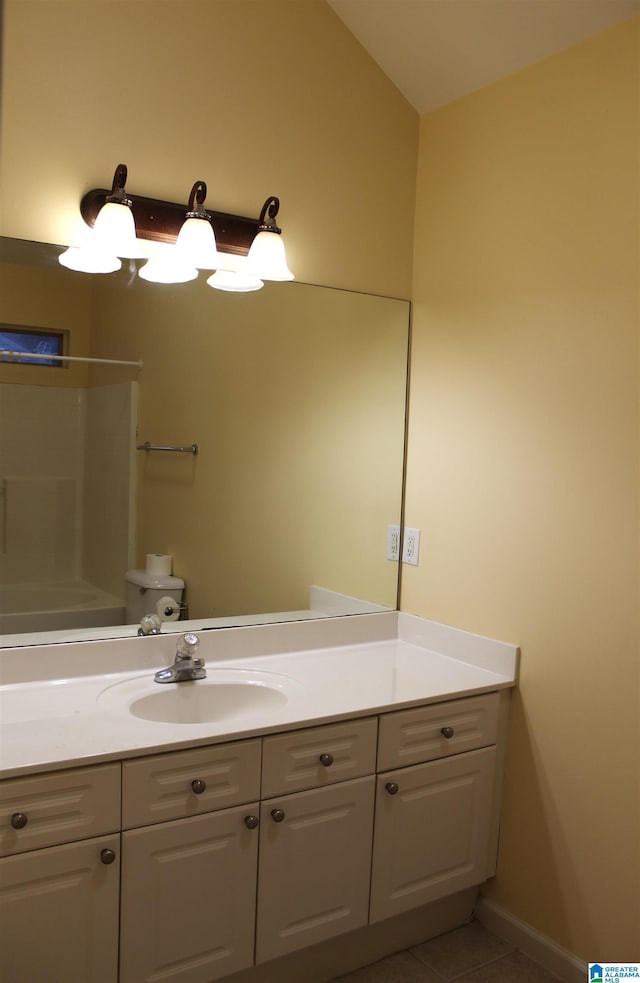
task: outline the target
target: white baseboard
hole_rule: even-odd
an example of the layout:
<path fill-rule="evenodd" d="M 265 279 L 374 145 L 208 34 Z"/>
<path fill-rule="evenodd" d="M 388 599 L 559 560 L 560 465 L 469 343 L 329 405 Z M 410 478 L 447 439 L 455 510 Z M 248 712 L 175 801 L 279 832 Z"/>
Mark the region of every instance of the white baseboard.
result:
<path fill-rule="evenodd" d="M 516 946 L 519 950 L 566 983 L 586 983 L 588 976 L 588 964 L 583 961 L 525 922 L 520 920 L 505 909 L 480 895 L 475 905 L 475 917 L 490 931 Z"/>

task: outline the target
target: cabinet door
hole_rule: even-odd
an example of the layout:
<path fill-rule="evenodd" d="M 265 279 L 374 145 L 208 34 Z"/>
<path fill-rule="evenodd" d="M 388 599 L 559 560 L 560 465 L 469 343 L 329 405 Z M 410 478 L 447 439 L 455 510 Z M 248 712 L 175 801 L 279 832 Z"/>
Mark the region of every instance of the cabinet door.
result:
<path fill-rule="evenodd" d="M 377 778 L 370 921 L 376 922 L 486 880 L 495 748 L 490 747 L 449 758 L 382 774 Z"/>
<path fill-rule="evenodd" d="M 364 925 L 367 921 L 374 793 L 374 777 L 370 776 L 321 789 L 316 789 L 262 802 L 256 946 L 256 962 L 260 963 Z"/>
<path fill-rule="evenodd" d="M 0 861 L 0 979 L 9 983 L 115 983 L 117 974 L 119 877 L 120 873 L 119 835 L 115 834 L 6 858 Z"/>
<path fill-rule="evenodd" d="M 246 806 L 129 831 L 122 834 L 122 872 L 120 983 L 133 983 L 170 978 L 173 983 L 208 983 L 250 966 L 253 960 L 258 831 L 253 821 L 258 815 L 256 802 Z"/>

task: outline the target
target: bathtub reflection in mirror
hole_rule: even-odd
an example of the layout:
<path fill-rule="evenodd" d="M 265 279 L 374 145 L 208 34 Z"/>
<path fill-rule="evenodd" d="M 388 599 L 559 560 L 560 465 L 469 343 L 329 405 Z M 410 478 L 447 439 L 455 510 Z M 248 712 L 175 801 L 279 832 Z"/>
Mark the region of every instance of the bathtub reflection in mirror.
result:
<path fill-rule="evenodd" d="M 143 368 L 71 361 L 61 367 L 0 362 L 0 627 L 6 644 L 126 634 L 126 571 L 144 568 L 147 553 L 171 554 L 174 574 L 185 580 L 190 626 L 260 623 L 397 607 L 398 565 L 386 558 L 387 526 L 400 523 L 402 486 L 409 305 L 405 301 L 298 283 L 269 283 L 258 293 L 238 295 L 212 291 L 203 278 L 184 286 L 145 284 L 130 267 L 108 276 L 92 277 L 62 269 L 55 260 L 60 248 L 0 239 L 0 323 L 62 331 L 66 355 L 143 362 Z M 136 451 L 146 441 L 164 445 L 198 445 L 198 454 Z M 162 630 L 182 630 L 179 622 L 166 624 Z"/>

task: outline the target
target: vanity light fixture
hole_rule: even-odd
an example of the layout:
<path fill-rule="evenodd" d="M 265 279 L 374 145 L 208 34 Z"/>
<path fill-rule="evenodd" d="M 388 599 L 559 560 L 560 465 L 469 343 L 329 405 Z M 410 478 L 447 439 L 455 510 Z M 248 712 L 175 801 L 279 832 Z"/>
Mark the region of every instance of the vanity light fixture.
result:
<path fill-rule="evenodd" d="M 126 197 L 125 186 L 128 168 L 123 164 L 119 164 L 114 173 L 111 191 L 105 198 L 104 202 L 96 216 L 92 230 L 87 234 L 82 244 L 77 247 L 71 247 L 59 256 L 59 262 L 68 268 L 87 273 L 107 273 L 116 271 L 122 266 L 119 257 L 140 258 L 143 254 L 140 244 L 136 238 L 136 230 L 130 200 Z"/>
<path fill-rule="evenodd" d="M 114 173 L 111 192 L 97 215 L 93 229 L 93 239 L 99 249 L 119 257 L 132 258 L 140 258 L 143 254 L 140 244 L 136 241 L 136 231 L 131 200 L 126 196 L 125 185 L 127 174 L 127 166 L 119 163 Z"/>
<path fill-rule="evenodd" d="M 110 273 L 121 269 L 121 261 L 116 256 L 102 253 L 88 244 L 80 247 L 70 247 L 58 256 L 58 262 L 67 268 L 75 271 L 89 273 Z"/>
<path fill-rule="evenodd" d="M 149 282 L 170 284 L 188 282 L 195 279 L 198 275 L 198 270 L 193 266 L 178 261 L 172 256 L 166 256 L 149 258 L 140 268 L 138 272 L 139 277 Z"/>
<path fill-rule="evenodd" d="M 294 280 L 294 276 L 289 269 L 287 265 L 284 243 L 281 237 L 281 230 L 274 221 L 279 209 L 279 198 L 272 196 L 267 199 L 263 206 L 258 223 L 258 232 L 251 245 L 247 259 L 247 267 L 263 280 L 284 281 Z"/>
<path fill-rule="evenodd" d="M 295 278 L 288 268 L 280 230 L 275 222 L 280 200 L 272 196 L 265 201 L 258 220 L 205 209 L 206 183 L 197 180 L 192 188 L 186 213 L 184 205 L 125 193 L 126 166 L 122 164 L 116 168 L 111 192 L 104 189 L 93 189 L 83 196 L 79 207 L 86 224 L 101 234 L 97 237 L 91 234 L 91 247 L 70 248 L 58 258 L 61 264 L 88 272 L 113 272 L 121 266 L 118 257 L 138 258 L 143 255 L 140 240 L 152 240 L 172 247 L 170 253 L 150 259 L 139 271 L 142 278 L 156 282 L 184 282 L 197 276 L 198 269 L 219 271 L 206 281 L 216 288 L 243 292 L 260 289 L 263 280 L 290 280 Z M 109 224 L 113 211 L 121 222 L 123 212 L 134 225 L 135 232 L 128 242 L 106 245 L 104 227 Z M 79 266 L 77 253 L 90 248 L 91 261 Z M 229 269 L 228 254 L 248 259 Z"/>
<path fill-rule="evenodd" d="M 219 270 L 207 279 L 207 284 L 216 289 L 231 292 L 250 292 L 260 290 L 264 285 L 263 281 L 254 275 L 245 270 Z"/>
<path fill-rule="evenodd" d="M 207 285 L 220 290 L 231 292 L 250 292 L 259 290 L 264 286 L 263 281 L 248 269 L 246 257 L 239 257 L 232 266 L 228 265 L 219 269 L 207 279 Z"/>
<path fill-rule="evenodd" d="M 210 215 L 206 212 L 203 206 L 207 191 L 206 182 L 196 181 L 191 189 L 185 217 L 179 231 L 175 245 L 164 245 L 164 255 L 149 259 L 139 270 L 139 276 L 150 282 L 169 283 L 178 283 L 187 282 L 196 278 L 199 269 L 216 270 L 222 261 L 217 249 L 215 236 Z"/>
<path fill-rule="evenodd" d="M 196 181 L 191 190 L 185 219 L 178 234 L 175 248 L 177 253 L 184 262 L 198 269 L 215 270 L 221 265 L 221 258 L 217 251 L 216 241 L 211 217 L 204 208 L 203 204 L 207 193 L 206 183 L 202 181 Z"/>

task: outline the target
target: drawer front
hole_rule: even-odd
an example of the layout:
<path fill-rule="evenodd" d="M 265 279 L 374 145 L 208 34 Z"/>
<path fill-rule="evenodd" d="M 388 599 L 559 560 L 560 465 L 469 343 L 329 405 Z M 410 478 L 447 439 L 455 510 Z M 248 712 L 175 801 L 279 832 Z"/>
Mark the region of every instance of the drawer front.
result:
<path fill-rule="evenodd" d="M 380 719 L 380 736 L 378 752 L 378 772 L 431 760 L 490 745 L 496 742 L 498 717 L 498 693 L 492 693 L 383 715 Z"/>
<path fill-rule="evenodd" d="M 258 739 L 152 756 L 123 763 L 123 829 L 197 815 L 241 804 L 259 798 L 260 776 L 260 741 Z"/>
<path fill-rule="evenodd" d="M 94 767 L 8 780 L 0 784 L 0 855 L 7 856 L 117 831 L 120 827 L 120 765 L 116 763 Z"/>
<path fill-rule="evenodd" d="M 377 730 L 377 718 L 357 720 L 297 731 L 265 738 L 263 744 L 262 797 L 273 796 L 316 787 L 320 787 L 373 773 L 375 769 Z"/>

